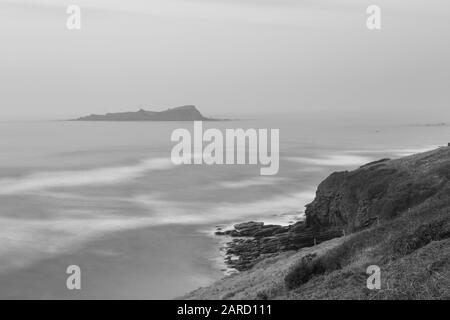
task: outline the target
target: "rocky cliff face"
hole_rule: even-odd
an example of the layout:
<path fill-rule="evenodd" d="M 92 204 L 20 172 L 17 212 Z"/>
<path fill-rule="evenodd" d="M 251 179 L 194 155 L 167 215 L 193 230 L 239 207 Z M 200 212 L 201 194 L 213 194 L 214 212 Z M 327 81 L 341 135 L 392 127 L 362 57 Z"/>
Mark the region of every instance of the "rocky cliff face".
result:
<path fill-rule="evenodd" d="M 231 230 L 217 232 L 218 235 L 227 235 L 234 238 L 226 248 L 228 265 L 238 270 L 246 270 L 265 257 L 281 252 L 313 246 L 327 240 L 369 227 L 377 222 L 394 218 L 413 207 L 429 199 L 436 197 L 450 198 L 450 147 L 443 147 L 436 150 L 394 160 L 384 159 L 367 164 L 354 171 L 337 172 L 332 174 L 320 184 L 317 190 L 315 200 L 306 207 L 306 220 L 287 226 L 265 225 L 261 222 L 250 222 L 238 224 Z"/>
<path fill-rule="evenodd" d="M 395 160 L 385 159 L 367 164 L 354 171 L 337 172 L 332 174 L 320 184 L 317 190 L 315 200 L 306 207 L 306 225 L 314 230 L 321 231 L 332 229 L 344 229 L 350 232 L 362 229 L 375 223 L 379 220 L 391 219 L 397 216 L 402 212 L 436 195 L 449 196 L 448 191 L 450 160 L 450 148 L 443 147 L 436 150 Z"/>
<path fill-rule="evenodd" d="M 235 225 L 233 230 L 218 231 L 218 234 L 234 237 L 227 247 L 229 265 L 243 272 L 225 278 L 208 287 L 199 289 L 183 297 L 190 299 L 368 299 L 449 299 L 450 293 L 450 146 L 395 160 L 385 159 L 365 165 L 351 172 L 338 172 L 331 175 L 319 185 L 315 199 L 307 208 L 305 221 L 286 226 L 265 225 L 261 222 L 248 222 Z M 378 265 L 383 271 L 381 290 L 366 290 L 366 267 L 373 264 Z M 341 237 L 343 229 L 347 231 L 345 237 Z"/>

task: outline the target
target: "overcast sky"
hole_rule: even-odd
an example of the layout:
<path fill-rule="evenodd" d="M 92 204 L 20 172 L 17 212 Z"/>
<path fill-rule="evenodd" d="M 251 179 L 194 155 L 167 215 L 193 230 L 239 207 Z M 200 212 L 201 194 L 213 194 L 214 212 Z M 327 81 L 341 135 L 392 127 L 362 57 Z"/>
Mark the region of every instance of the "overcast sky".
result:
<path fill-rule="evenodd" d="M 134 110 L 141 108 L 157 110 L 178 105 L 195 104 L 206 115 L 285 112 L 302 114 L 323 113 L 333 116 L 352 114 L 375 119 L 386 117 L 411 121 L 450 121 L 450 2 L 446 0 L 150 0 L 46 0 L 12 1 L 0 0 L 0 119 L 53 119 L 79 116 L 87 114 Z M 77 3 L 82 8 L 82 31 L 69 31 L 66 27 L 66 6 Z M 375 3 L 382 8 L 382 30 L 373 32 L 366 28 L 366 7 Z"/>

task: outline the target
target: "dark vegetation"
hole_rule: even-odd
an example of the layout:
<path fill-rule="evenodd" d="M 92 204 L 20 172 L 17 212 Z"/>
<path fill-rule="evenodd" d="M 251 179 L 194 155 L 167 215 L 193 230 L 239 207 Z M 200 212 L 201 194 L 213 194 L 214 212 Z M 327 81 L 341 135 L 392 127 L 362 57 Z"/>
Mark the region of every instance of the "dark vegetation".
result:
<path fill-rule="evenodd" d="M 375 298 L 390 298 L 394 299 L 403 298 L 420 298 L 418 295 L 435 290 L 436 280 L 433 275 L 439 268 L 445 269 L 445 273 L 439 273 L 441 283 L 447 283 L 448 287 L 439 295 L 431 295 L 427 298 L 437 298 L 450 297 L 450 260 L 440 251 L 434 252 L 429 249 L 430 256 L 425 260 L 419 261 L 428 263 L 422 269 L 416 270 L 420 266 L 412 255 L 421 249 L 431 244 L 444 244 L 450 255 L 450 196 L 439 200 L 433 199 L 396 219 L 352 235 L 344 243 L 320 256 L 308 256 L 301 260 L 285 277 L 285 284 L 287 289 L 292 291 L 292 297 L 308 298 L 308 292 L 315 291 L 313 296 L 323 290 L 321 298 L 367 298 L 377 294 L 365 288 L 366 267 L 373 264 L 379 265 L 385 277 L 385 285 Z M 350 291 L 339 292 L 324 294 L 334 285 L 340 288 L 342 283 L 342 277 L 348 280 L 353 280 Z M 400 294 L 394 289 L 413 282 L 422 283 L 423 292 L 419 292 L 414 286 L 410 286 Z M 409 265 L 405 265 L 400 270 L 394 266 L 404 264 L 405 257 L 412 260 Z M 319 285 L 313 288 L 301 287 L 311 281 Z M 386 278 L 387 274 L 392 277 L 390 283 Z M 423 279 L 416 279 L 420 274 Z M 356 285 L 357 293 L 353 292 Z"/>

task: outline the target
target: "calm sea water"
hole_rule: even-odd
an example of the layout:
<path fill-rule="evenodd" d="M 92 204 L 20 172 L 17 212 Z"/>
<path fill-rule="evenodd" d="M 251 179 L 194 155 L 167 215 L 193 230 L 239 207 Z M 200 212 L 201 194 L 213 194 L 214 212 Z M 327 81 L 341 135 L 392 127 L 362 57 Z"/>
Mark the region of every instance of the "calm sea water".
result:
<path fill-rule="evenodd" d="M 250 219 L 271 222 L 288 223 L 301 216 L 305 204 L 312 200 L 317 184 L 333 171 L 354 169 L 367 162 L 386 157 L 397 157 L 434 148 L 447 143 L 450 127 L 428 127 L 322 124 L 312 124 L 299 118 L 278 118 L 204 123 L 204 128 L 280 128 L 280 170 L 277 176 L 259 176 L 259 167 L 239 165 L 208 166 L 204 165 L 173 166 L 170 161 L 171 143 L 170 136 L 174 129 L 182 127 L 192 130 L 192 123 L 168 122 L 124 123 L 54 122 L 2 122 L 0 128 L 0 298 L 172 298 L 222 277 L 225 269 L 218 248 L 224 240 L 213 235 L 216 226 L 225 226 Z M 73 264 L 80 265 L 82 274 L 82 288 L 79 292 L 66 290 L 66 267 Z"/>

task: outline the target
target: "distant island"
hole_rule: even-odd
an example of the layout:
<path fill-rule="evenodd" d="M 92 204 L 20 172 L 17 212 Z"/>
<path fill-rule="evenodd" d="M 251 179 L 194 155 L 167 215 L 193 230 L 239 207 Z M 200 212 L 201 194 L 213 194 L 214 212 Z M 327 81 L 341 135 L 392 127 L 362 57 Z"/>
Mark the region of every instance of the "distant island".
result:
<path fill-rule="evenodd" d="M 98 115 L 94 114 L 76 119 L 68 120 L 71 121 L 219 121 L 224 119 L 215 119 L 204 117 L 193 104 L 172 108 L 162 111 L 149 111 L 142 109 L 135 112 L 108 113 L 104 115 Z"/>
<path fill-rule="evenodd" d="M 410 126 L 421 127 L 442 127 L 449 126 L 450 124 L 445 122 L 440 122 L 438 123 L 423 123 L 413 124 Z"/>

